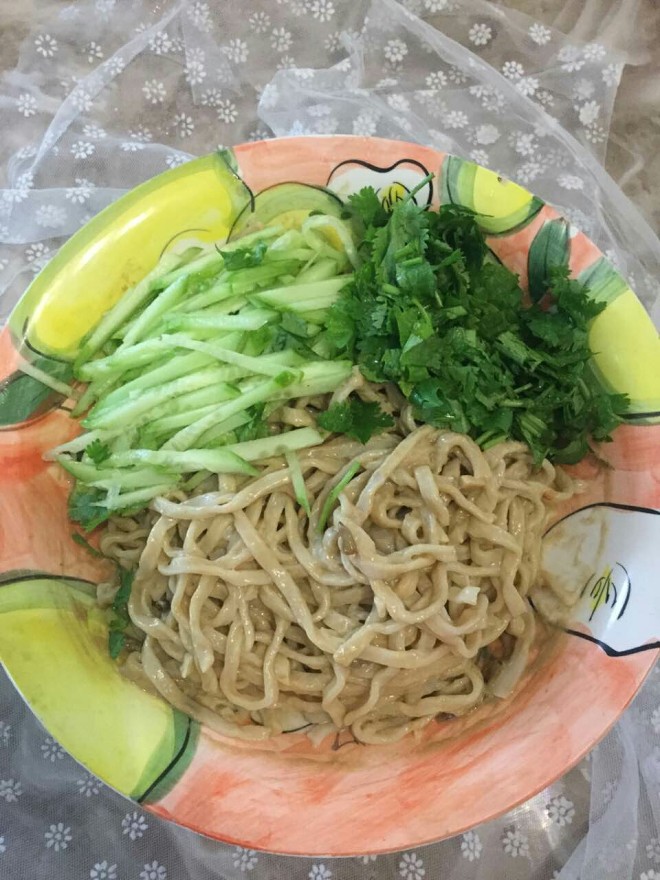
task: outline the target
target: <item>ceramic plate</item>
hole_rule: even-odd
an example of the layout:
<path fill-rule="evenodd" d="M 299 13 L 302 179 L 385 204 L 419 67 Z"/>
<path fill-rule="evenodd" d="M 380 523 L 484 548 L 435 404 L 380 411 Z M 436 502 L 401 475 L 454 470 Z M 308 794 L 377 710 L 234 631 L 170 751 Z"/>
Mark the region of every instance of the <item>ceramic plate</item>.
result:
<path fill-rule="evenodd" d="M 110 206 L 68 241 L 27 290 L 0 339 L 0 659 L 33 712 L 73 756 L 112 787 L 157 814 L 221 840 L 283 853 L 341 855 L 408 848 L 455 834 L 511 808 L 551 783 L 593 746 L 629 703 L 656 658 L 660 632 L 660 593 L 657 589 L 657 547 L 660 537 L 660 352 L 656 330 L 633 292 L 588 238 L 527 190 L 469 162 L 417 145 L 367 138 L 331 137 L 282 139 L 241 145 L 230 153 L 209 155 L 152 179 Z M 66 511 L 68 484 L 65 473 L 41 454 L 79 432 L 65 400 L 19 369 L 23 361 L 66 381 L 80 339 L 109 307 L 181 239 L 217 240 L 226 235 L 236 215 L 262 190 L 285 180 L 327 186 L 343 197 L 370 183 L 389 204 L 411 189 L 429 172 L 436 178 L 415 195 L 422 204 L 456 203 L 476 210 L 494 255 L 519 275 L 532 300 L 540 296 L 548 263 L 564 262 L 608 307 L 594 320 L 590 337 L 597 375 L 607 388 L 629 393 L 630 409 L 606 451 L 611 469 L 584 463 L 575 470 L 588 481 L 588 490 L 561 510 L 547 540 L 546 560 L 554 575 L 583 590 L 571 624 L 547 657 L 530 670 L 511 701 L 487 703 L 467 717 L 429 725 L 420 741 L 364 747 L 341 734 L 316 746 L 303 734 L 286 734 L 258 746 L 228 740 L 208 730 L 123 679 L 107 654 L 106 617 L 94 606 L 95 582 L 104 576 L 104 567 L 74 542 Z"/>

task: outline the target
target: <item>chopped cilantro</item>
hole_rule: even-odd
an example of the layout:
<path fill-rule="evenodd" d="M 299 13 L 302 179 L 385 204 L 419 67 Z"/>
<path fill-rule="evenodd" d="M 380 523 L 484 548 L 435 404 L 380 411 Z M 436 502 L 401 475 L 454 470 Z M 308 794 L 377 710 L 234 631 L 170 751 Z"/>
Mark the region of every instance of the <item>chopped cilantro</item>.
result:
<path fill-rule="evenodd" d="M 119 575 L 120 585 L 112 604 L 112 616 L 109 623 L 108 646 L 111 659 L 116 659 L 123 648 L 125 643 L 125 630 L 130 622 L 128 610 L 128 601 L 130 597 L 135 571 L 119 568 Z"/>
<path fill-rule="evenodd" d="M 388 214 L 374 189 L 368 186 L 349 196 L 350 215 L 359 218 L 365 228 L 381 227 L 386 225 L 388 220 Z"/>
<path fill-rule="evenodd" d="M 92 546 L 83 535 L 78 532 L 73 532 L 71 535 L 72 540 L 77 544 L 85 549 L 88 553 L 96 558 L 105 558 L 102 553 Z"/>
<path fill-rule="evenodd" d="M 82 484 L 78 483 L 69 496 L 68 509 L 69 516 L 72 521 L 80 523 L 84 530 L 88 532 L 92 531 L 99 525 L 107 520 L 109 515 L 108 510 L 100 502 L 103 496 L 98 490 L 82 488 Z"/>
<path fill-rule="evenodd" d="M 241 442 L 263 438 L 269 435 L 268 425 L 264 418 L 264 404 L 251 407 L 249 421 L 242 425 L 236 428 L 236 440 Z"/>
<path fill-rule="evenodd" d="M 369 440 L 372 435 L 394 425 L 393 419 L 381 410 L 377 403 L 363 401 L 357 398 L 353 398 L 342 403 L 335 404 L 318 416 L 317 421 L 320 427 L 332 432 L 345 434 L 365 443 Z"/>
<path fill-rule="evenodd" d="M 418 207 L 409 196 L 397 203 L 387 216 L 373 190 L 364 189 L 350 199 L 350 209 L 364 228 L 360 251 L 363 262 L 328 313 L 324 339 L 336 357 L 351 357 L 369 381 L 395 381 L 414 406 L 416 417 L 431 424 L 469 434 L 484 447 L 507 437 L 528 442 L 537 463 L 546 456 L 558 462 L 575 463 L 589 451 L 589 439 L 606 440 L 620 420 L 626 396 L 609 394 L 597 381 L 592 370 L 588 336 L 589 323 L 602 309 L 604 304 L 593 301 L 586 286 L 569 277 L 569 269 L 561 264 L 548 272 L 546 300 L 527 308 L 517 276 L 494 258 L 471 210 L 443 205 L 437 212 Z M 368 438 L 370 430 L 360 431 L 361 419 L 351 413 L 352 402 L 319 417 L 321 427 Z"/>
<path fill-rule="evenodd" d="M 263 262 L 268 246 L 266 242 L 262 240 L 251 247 L 232 250 L 219 251 L 223 258 L 224 268 L 229 271 L 234 271 L 242 269 L 255 267 L 259 265 Z"/>
<path fill-rule="evenodd" d="M 86 447 L 85 452 L 90 459 L 96 464 L 99 465 L 109 458 L 110 454 L 110 450 L 109 447 L 97 438 Z"/>

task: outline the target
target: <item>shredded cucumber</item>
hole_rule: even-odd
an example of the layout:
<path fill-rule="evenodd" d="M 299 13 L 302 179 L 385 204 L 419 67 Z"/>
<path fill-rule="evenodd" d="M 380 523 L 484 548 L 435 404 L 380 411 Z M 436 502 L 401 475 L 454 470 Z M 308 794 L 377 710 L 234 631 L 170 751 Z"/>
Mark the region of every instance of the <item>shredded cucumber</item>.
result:
<path fill-rule="evenodd" d="M 296 499 L 306 513 L 308 517 L 311 517 L 311 509 L 308 495 L 307 493 L 302 470 L 298 456 L 292 451 L 287 451 L 285 456 L 291 477 L 292 487 L 293 487 Z"/>
<path fill-rule="evenodd" d="M 311 215 L 299 230 L 269 226 L 219 247 L 195 247 L 177 256 L 168 253 L 144 279 L 120 298 L 85 339 L 73 367 L 76 380 L 88 383 L 78 403 L 84 433 L 51 451 L 50 457 L 60 461 L 76 482 L 70 501 L 70 514 L 89 530 L 115 511 L 138 511 L 156 496 L 181 486 L 191 489 L 212 473 L 258 474 L 255 463 L 274 456 L 285 455 L 298 501 L 310 515 L 302 471 L 295 451 L 323 442 L 323 436 L 313 428 L 289 429 L 273 436 L 266 421 L 275 408 L 294 398 L 333 392 L 350 374 L 352 363 L 328 359 L 321 330 L 328 310 L 348 281 L 357 257 L 348 226 L 337 216 Z"/>

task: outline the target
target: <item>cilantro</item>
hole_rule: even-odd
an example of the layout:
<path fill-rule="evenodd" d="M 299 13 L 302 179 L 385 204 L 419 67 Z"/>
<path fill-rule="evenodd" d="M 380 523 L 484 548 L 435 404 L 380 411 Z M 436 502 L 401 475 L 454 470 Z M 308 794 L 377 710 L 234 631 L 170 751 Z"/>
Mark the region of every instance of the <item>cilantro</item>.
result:
<path fill-rule="evenodd" d="M 517 276 L 494 258 L 471 210 L 447 205 L 434 212 L 419 207 L 407 196 L 387 216 L 374 191 L 365 188 L 350 199 L 351 211 L 365 227 L 360 251 L 362 263 L 329 311 L 323 338 L 335 357 L 351 357 L 369 381 L 394 381 L 413 404 L 416 417 L 431 424 L 467 433 L 485 447 L 506 438 L 528 442 L 537 463 L 546 456 L 559 462 L 576 462 L 588 452 L 590 440 L 608 440 L 626 404 L 626 396 L 610 394 L 598 383 L 592 369 L 588 337 L 589 323 L 605 306 L 591 298 L 585 285 L 571 278 L 567 265 L 552 267 L 547 275 L 548 294 L 542 302 L 526 307 Z M 374 430 L 365 428 L 350 401 L 319 417 L 320 426 L 366 439 Z"/>
<path fill-rule="evenodd" d="M 71 535 L 72 540 L 77 544 L 82 547 L 91 555 L 96 558 L 105 558 L 102 553 L 92 546 L 83 535 L 78 532 L 73 532 Z"/>
<path fill-rule="evenodd" d="M 284 311 L 281 315 L 280 325 L 283 331 L 294 336 L 306 339 L 309 337 L 309 326 L 305 320 L 300 316 L 293 312 Z"/>
<path fill-rule="evenodd" d="M 219 251 L 223 258 L 224 268 L 229 271 L 234 271 L 242 269 L 255 267 L 259 265 L 263 262 L 268 246 L 264 240 L 257 242 L 253 247 L 241 248 L 233 250 Z"/>
<path fill-rule="evenodd" d="M 349 196 L 350 213 L 361 221 L 366 228 L 381 227 L 387 225 L 388 214 L 376 192 L 372 187 L 365 187 L 359 191 Z"/>
<path fill-rule="evenodd" d="M 101 503 L 103 495 L 98 491 L 91 489 L 83 489 L 78 486 L 69 494 L 68 509 L 69 516 L 72 521 L 80 523 L 85 531 L 92 531 L 110 517 L 107 508 Z"/>
<path fill-rule="evenodd" d="M 123 649 L 125 642 L 125 637 L 124 633 L 116 630 L 110 630 L 108 636 L 108 648 L 111 659 L 116 659 Z"/>
<path fill-rule="evenodd" d="M 364 444 L 369 440 L 371 436 L 394 425 L 393 419 L 381 410 L 377 403 L 363 401 L 357 398 L 353 398 L 342 403 L 335 404 L 318 416 L 317 421 L 320 427 L 332 432 L 345 434 L 358 440 Z"/>
<path fill-rule="evenodd" d="M 112 604 L 112 615 L 109 623 L 108 646 L 111 658 L 115 660 L 125 645 L 125 630 L 130 623 L 130 619 L 128 611 L 128 605 L 135 573 L 126 569 L 118 568 L 120 585 Z"/>
<path fill-rule="evenodd" d="M 249 411 L 250 417 L 249 421 L 235 429 L 236 436 L 236 440 L 241 442 L 251 440 L 263 438 L 269 435 L 269 431 L 268 426 L 263 416 L 264 412 L 264 404 L 252 407 Z"/>
<path fill-rule="evenodd" d="M 108 459 L 110 455 L 110 450 L 107 444 L 104 444 L 101 440 L 97 438 L 86 447 L 85 452 L 90 459 L 96 464 L 99 465 Z"/>

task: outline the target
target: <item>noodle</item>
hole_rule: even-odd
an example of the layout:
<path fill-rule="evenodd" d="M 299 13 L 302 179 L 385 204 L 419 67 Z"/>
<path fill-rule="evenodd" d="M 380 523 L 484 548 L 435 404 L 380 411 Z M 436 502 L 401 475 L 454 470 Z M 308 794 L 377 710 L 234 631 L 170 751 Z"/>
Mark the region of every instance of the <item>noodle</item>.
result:
<path fill-rule="evenodd" d="M 223 734 L 255 740 L 312 724 L 350 730 L 357 741 L 371 744 L 394 741 L 442 716 L 464 715 L 489 695 L 508 696 L 524 672 L 535 637 L 535 616 L 527 597 L 538 576 L 547 505 L 572 493 L 570 480 L 546 461 L 536 469 L 526 445 L 508 441 L 483 451 L 467 436 L 416 424 L 409 407 L 394 388 L 368 385 L 356 375 L 334 397 L 335 402 L 354 392 L 397 416 L 394 428 L 363 445 L 341 436 L 297 454 L 312 512 L 309 517 L 295 499 L 291 474 L 283 459 L 271 459 L 257 478 L 218 476 L 212 491 L 156 499 L 151 509 L 136 519 L 114 518 L 100 541 L 102 551 L 125 567 L 138 566 L 128 606 L 136 637 L 134 650 L 125 662 L 125 673 L 148 684 L 173 705 Z M 327 408 L 328 399 L 302 399 L 273 415 L 280 425 L 312 424 L 315 410 Z M 355 473 L 340 494 L 327 522 L 319 529 L 319 517 L 333 488 L 349 473 Z M 106 585 L 100 589 L 106 603 L 111 592 Z"/>

